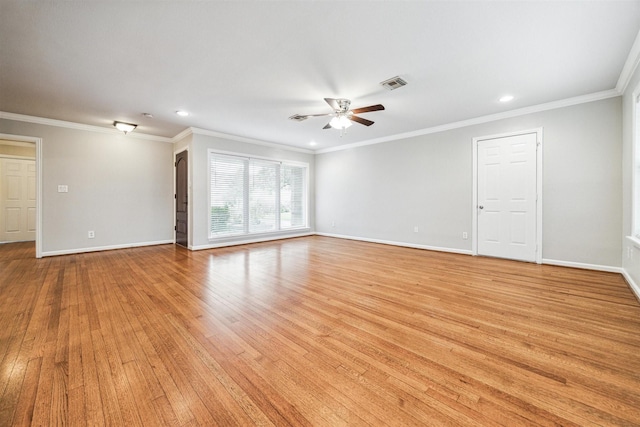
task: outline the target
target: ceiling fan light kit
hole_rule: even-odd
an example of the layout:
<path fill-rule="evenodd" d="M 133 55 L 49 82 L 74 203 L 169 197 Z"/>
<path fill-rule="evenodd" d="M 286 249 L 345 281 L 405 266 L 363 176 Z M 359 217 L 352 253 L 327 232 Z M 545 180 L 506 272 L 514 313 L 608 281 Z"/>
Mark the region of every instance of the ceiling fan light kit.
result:
<path fill-rule="evenodd" d="M 332 118 L 329 124 L 335 129 L 345 129 L 351 126 L 352 122 L 346 116 L 342 115 Z"/>

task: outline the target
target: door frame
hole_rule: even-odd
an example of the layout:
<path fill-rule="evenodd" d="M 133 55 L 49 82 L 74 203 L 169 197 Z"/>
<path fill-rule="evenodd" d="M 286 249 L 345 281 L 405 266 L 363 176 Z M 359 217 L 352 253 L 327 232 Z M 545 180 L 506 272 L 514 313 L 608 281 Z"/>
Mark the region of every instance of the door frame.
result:
<path fill-rule="evenodd" d="M 176 226 L 177 217 L 176 213 L 177 205 L 177 201 L 175 197 L 177 193 L 176 180 L 177 176 L 176 165 L 176 156 L 181 153 L 186 152 L 187 156 L 188 173 L 187 174 L 187 194 L 188 198 L 187 221 L 189 225 L 187 232 L 187 248 L 192 250 L 192 229 L 191 225 L 192 221 L 192 206 L 191 199 L 192 201 L 191 192 L 191 162 L 192 164 L 191 154 L 188 147 L 183 147 L 178 150 L 174 150 L 172 162 L 173 162 L 173 187 L 174 197 L 173 220 L 173 226 Z M 176 244 L 176 233 L 174 228 L 173 235 L 173 243 Z"/>
<path fill-rule="evenodd" d="M 543 183 L 543 127 L 533 129 L 504 133 L 473 138 L 472 143 L 473 172 L 472 195 L 472 255 L 478 256 L 478 155 L 478 144 L 482 141 L 502 138 L 530 134 L 536 134 L 536 202 L 536 258 L 535 263 L 542 264 L 542 227 Z"/>
<path fill-rule="evenodd" d="M 36 168 L 36 234 L 35 238 L 36 254 L 35 253 L 36 258 L 42 258 L 42 186 L 42 138 L 26 136 L 0 133 L 0 139 L 34 143 L 36 150 L 35 160 Z"/>

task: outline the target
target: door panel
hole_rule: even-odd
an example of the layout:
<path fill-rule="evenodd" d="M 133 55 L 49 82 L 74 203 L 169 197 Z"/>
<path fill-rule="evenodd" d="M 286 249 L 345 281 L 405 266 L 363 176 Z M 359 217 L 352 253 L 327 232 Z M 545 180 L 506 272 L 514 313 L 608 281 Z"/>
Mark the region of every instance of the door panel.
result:
<path fill-rule="evenodd" d="M 27 210 L 27 231 L 30 233 L 35 233 L 36 229 L 36 208 L 34 207 L 29 207 Z"/>
<path fill-rule="evenodd" d="M 5 209 L 5 233 L 16 233 L 20 232 L 21 214 L 21 208 L 9 207 Z"/>
<path fill-rule="evenodd" d="M 188 151 L 184 151 L 176 155 L 176 160 L 175 164 L 176 170 L 176 218 L 175 233 L 176 244 L 186 247 L 188 247 Z"/>
<path fill-rule="evenodd" d="M 537 168 L 536 159 L 537 137 L 535 133 L 478 141 L 478 209 L 477 224 L 478 254 L 529 261 L 536 261 L 536 207 Z"/>
<path fill-rule="evenodd" d="M 23 159 L 1 158 L 0 163 L 0 242 L 29 241 L 35 240 L 36 208 L 36 175 L 35 160 Z"/>

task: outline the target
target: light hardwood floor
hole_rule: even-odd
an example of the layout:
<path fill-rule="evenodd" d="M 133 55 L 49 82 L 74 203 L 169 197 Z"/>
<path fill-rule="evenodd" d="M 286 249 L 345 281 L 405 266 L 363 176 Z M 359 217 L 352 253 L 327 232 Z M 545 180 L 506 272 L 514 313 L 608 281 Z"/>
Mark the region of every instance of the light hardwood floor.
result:
<path fill-rule="evenodd" d="M 171 245 L 35 259 L 32 244 L 0 245 L 0 426 L 11 425 L 168 425 L 239 426 L 262 425 L 325 426 L 356 425 L 581 426 L 640 425 L 640 307 L 621 275 L 418 250 L 316 236 L 192 253 Z"/>

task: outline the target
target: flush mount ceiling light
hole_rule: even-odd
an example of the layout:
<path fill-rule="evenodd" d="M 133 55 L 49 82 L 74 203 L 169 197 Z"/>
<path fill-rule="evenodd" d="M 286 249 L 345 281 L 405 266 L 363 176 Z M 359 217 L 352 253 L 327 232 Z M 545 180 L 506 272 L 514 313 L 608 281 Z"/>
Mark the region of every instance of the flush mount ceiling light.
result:
<path fill-rule="evenodd" d="M 189 116 L 189 112 L 183 110 L 180 110 L 176 111 L 176 114 L 182 117 L 186 117 Z"/>
<path fill-rule="evenodd" d="M 514 98 L 514 96 L 510 95 L 504 95 L 498 100 L 503 103 L 504 103 L 512 101 Z"/>
<path fill-rule="evenodd" d="M 119 130 L 125 133 L 126 134 L 132 131 L 137 128 L 136 124 L 125 123 L 125 122 L 114 121 L 113 125 Z"/>

